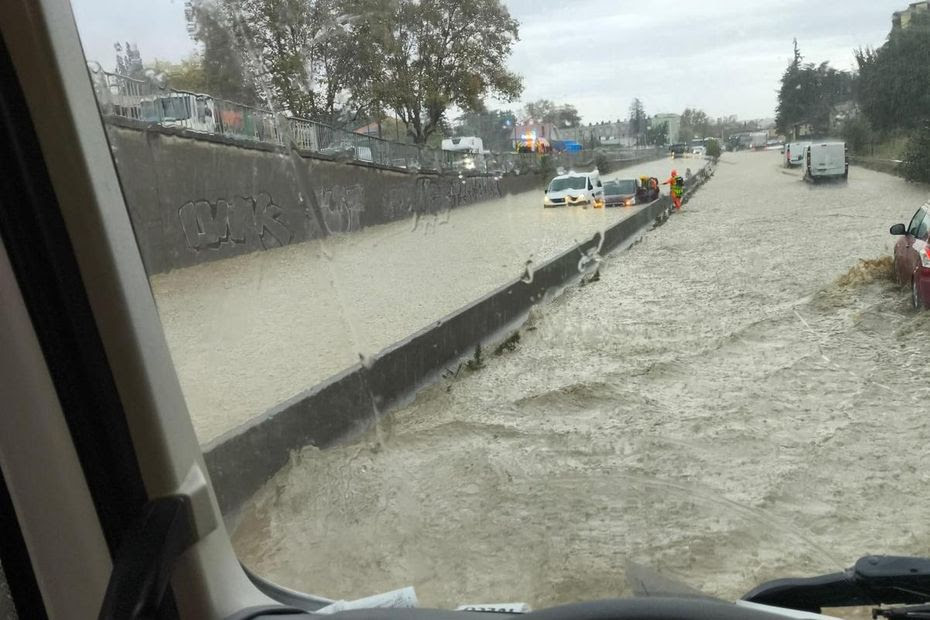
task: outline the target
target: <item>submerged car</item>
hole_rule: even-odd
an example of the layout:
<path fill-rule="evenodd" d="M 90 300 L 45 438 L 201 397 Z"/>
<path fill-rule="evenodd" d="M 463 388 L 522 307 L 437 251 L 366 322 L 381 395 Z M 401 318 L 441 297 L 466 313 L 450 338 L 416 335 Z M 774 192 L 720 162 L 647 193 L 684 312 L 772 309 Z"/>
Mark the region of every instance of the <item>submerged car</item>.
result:
<path fill-rule="evenodd" d="M 910 286 L 912 308 L 919 309 L 930 308 L 930 244 L 928 238 L 930 231 L 930 203 L 923 206 L 915 213 L 907 227 L 902 223 L 896 224 L 890 228 L 890 233 L 900 237 L 894 246 L 894 274 L 899 283 Z"/>
<path fill-rule="evenodd" d="M 629 206 L 636 204 L 636 198 L 639 186 L 638 180 L 633 179 L 618 179 L 604 182 L 604 203 L 606 207 Z"/>
<path fill-rule="evenodd" d="M 545 192 L 543 207 L 570 206 L 587 206 L 602 207 L 604 203 L 604 188 L 598 172 L 594 171 L 591 172 L 572 172 L 553 178 Z"/>

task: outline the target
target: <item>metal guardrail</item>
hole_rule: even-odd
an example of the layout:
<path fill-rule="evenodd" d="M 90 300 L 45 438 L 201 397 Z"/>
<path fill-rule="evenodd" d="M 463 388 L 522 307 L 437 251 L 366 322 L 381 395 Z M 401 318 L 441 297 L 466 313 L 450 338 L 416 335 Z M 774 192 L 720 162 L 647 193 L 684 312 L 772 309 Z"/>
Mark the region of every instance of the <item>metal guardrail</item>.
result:
<path fill-rule="evenodd" d="M 352 160 L 414 171 L 456 172 L 463 175 L 474 174 L 512 175 L 539 171 L 545 167 L 554 171 L 561 167 L 568 170 L 578 165 L 594 166 L 596 154 L 590 151 L 546 154 L 509 152 L 499 153 L 479 153 L 455 152 L 392 141 L 330 126 L 316 121 L 276 114 L 269 110 L 220 99 L 209 95 L 174 89 L 158 84 L 156 79 L 142 80 L 104 71 L 91 62 L 90 70 L 98 102 L 105 114 L 191 131 L 284 146 L 294 146 L 300 150 L 344 160 Z M 641 149 L 627 149 L 613 154 L 613 161 L 629 161 L 640 159 Z"/>

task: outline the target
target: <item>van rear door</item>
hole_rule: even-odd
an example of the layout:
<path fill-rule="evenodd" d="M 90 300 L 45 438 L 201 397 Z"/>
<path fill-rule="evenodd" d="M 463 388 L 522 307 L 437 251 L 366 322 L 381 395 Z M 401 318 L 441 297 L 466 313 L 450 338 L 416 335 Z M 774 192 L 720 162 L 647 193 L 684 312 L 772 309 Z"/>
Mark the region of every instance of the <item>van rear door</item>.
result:
<path fill-rule="evenodd" d="M 845 145 L 842 143 L 827 143 L 812 147 L 813 156 L 812 159 L 812 169 L 814 175 L 821 176 L 837 176 L 845 174 Z"/>

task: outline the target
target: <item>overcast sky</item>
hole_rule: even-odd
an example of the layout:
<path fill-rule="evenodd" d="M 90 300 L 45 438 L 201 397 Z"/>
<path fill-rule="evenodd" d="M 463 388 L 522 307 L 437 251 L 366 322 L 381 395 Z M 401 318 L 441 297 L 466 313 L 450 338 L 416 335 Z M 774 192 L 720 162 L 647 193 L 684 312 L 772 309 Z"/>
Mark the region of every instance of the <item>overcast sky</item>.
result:
<path fill-rule="evenodd" d="M 509 66 L 524 77 L 523 102 L 544 98 L 575 104 L 585 122 L 626 118 L 632 97 L 641 97 L 648 113 L 679 112 L 686 107 L 699 107 L 713 117 L 734 114 L 744 119 L 773 117 L 779 77 L 792 56 L 792 38 L 797 37 L 806 61 L 828 61 L 839 70 L 854 67 L 853 48 L 881 45 L 890 30 L 892 12 L 907 7 L 907 0 L 506 0 L 507 6 L 520 23 L 520 40 L 516 45 Z M 87 57 L 97 59 L 109 70 L 114 64 L 113 42 L 127 40 L 138 45 L 145 61 L 156 59 L 179 60 L 195 49 L 186 32 L 183 0 L 72 0 Z"/>

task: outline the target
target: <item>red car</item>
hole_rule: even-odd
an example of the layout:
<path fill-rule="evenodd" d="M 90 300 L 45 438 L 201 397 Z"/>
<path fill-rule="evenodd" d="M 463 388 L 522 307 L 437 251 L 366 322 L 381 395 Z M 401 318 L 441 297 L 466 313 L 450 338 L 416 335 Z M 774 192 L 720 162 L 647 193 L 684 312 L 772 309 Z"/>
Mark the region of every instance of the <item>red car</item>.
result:
<path fill-rule="evenodd" d="M 928 231 L 930 231 L 930 203 L 919 208 L 906 228 L 904 224 L 896 224 L 890 228 L 890 233 L 901 237 L 897 242 L 894 249 L 894 264 L 895 276 L 900 284 L 910 284 L 912 305 L 915 309 L 930 308 L 930 243 L 928 243 Z"/>

